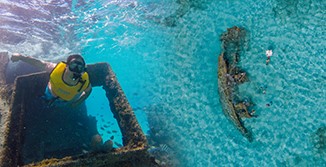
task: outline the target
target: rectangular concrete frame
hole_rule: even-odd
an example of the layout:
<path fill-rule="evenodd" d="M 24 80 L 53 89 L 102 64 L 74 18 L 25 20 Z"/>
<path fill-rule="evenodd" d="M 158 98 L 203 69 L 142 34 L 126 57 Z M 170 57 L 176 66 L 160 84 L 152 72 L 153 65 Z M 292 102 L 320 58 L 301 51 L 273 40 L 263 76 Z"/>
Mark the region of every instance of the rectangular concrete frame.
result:
<path fill-rule="evenodd" d="M 108 98 L 111 111 L 116 119 L 122 133 L 123 147 L 116 149 L 111 152 L 92 152 L 80 155 L 73 155 L 65 157 L 61 159 L 51 158 L 53 159 L 45 159 L 39 162 L 28 164 L 21 164 L 23 137 L 22 131 L 24 119 L 24 107 L 25 99 L 30 97 L 32 93 L 36 96 L 42 95 L 42 94 L 49 79 L 49 74 L 45 72 L 35 73 L 17 77 L 13 86 L 12 84 L 13 91 L 11 94 L 9 88 L 2 92 L 1 99 L 2 103 L 9 103 L 10 108 L 9 109 L 7 118 L 3 118 L 3 141 L 0 156 L 0 166 L 4 167 L 17 166 L 83 166 L 94 166 L 92 167 L 102 166 L 159 166 L 155 163 L 155 159 L 150 156 L 147 151 L 148 145 L 146 138 L 139 125 L 131 107 L 122 89 L 119 84 L 115 75 L 108 63 L 98 63 L 96 64 L 88 65 L 87 69 L 89 74 L 92 86 L 102 86 L 106 93 L 106 97 Z M 4 71 L 6 63 L 9 61 L 8 56 L 2 54 L 0 57 L 1 62 L 0 67 L 0 87 L 4 89 L 11 86 L 4 84 Z"/>

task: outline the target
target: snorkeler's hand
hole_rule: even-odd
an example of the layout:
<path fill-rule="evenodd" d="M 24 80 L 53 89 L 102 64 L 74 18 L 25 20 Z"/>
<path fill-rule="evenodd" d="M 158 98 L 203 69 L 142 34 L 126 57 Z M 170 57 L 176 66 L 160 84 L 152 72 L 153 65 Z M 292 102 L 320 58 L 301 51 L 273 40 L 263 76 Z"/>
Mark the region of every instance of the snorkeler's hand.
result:
<path fill-rule="evenodd" d="M 12 62 L 16 62 L 20 60 L 21 60 L 22 55 L 18 53 L 14 53 L 13 55 L 12 53 L 11 60 Z"/>

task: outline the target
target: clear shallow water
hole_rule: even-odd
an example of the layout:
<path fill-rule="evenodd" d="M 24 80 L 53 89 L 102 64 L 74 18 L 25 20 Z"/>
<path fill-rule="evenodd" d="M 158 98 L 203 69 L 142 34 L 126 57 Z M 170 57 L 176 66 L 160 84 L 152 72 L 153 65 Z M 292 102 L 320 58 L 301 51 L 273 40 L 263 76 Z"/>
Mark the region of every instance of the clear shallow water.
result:
<path fill-rule="evenodd" d="M 89 64 L 101 61 L 109 62 L 116 73 L 120 83 L 136 113 L 146 115 L 148 119 L 148 125 L 152 131 L 148 133 L 162 138 L 156 143 L 168 145 L 168 151 L 180 160 L 177 166 L 322 166 L 326 163 L 325 148 L 319 153 L 315 147 L 315 134 L 318 128 L 325 127 L 326 82 L 325 39 L 326 2 L 318 0 L 305 1 L 295 0 L 284 2 L 279 0 L 255 2 L 251 0 L 210 2 L 205 0 L 176 2 L 170 1 L 102 1 L 86 3 L 77 0 L 70 3 L 60 2 L 65 10 L 49 18 L 37 15 L 30 18 L 40 17 L 45 21 L 53 22 L 54 31 L 43 29 L 38 37 L 26 35 L 22 30 L 14 31 L 27 36 L 25 40 L 14 45 L 6 42 L 0 49 L 23 53 L 56 61 L 71 52 L 81 52 Z M 220 52 L 219 36 L 228 28 L 236 25 L 248 29 L 248 41 L 245 54 L 241 57 L 241 65 L 249 74 L 251 81 L 240 86 L 240 93 L 255 101 L 258 118 L 245 121 L 246 126 L 253 132 L 254 142 L 250 143 L 238 132 L 222 113 L 217 91 L 217 57 Z M 265 66 L 265 50 L 273 48 L 274 54 L 269 65 Z M 59 38 L 46 38 L 42 35 L 49 32 L 58 32 L 51 35 Z M 87 103 L 92 104 L 92 99 L 97 99 L 100 95 L 94 92 Z M 102 109 L 95 105 L 92 111 L 101 113 Z M 146 128 L 147 121 L 141 121 L 145 117 L 137 116 Z M 266 94 L 262 93 L 260 87 L 266 87 Z M 43 49 L 49 42 L 50 49 Z M 34 25 L 27 20 L 28 26 Z M 265 106 L 272 101 L 271 107 Z M 1 14 L 1 19 L 8 19 Z M 37 9 L 30 7 L 32 11 Z"/>

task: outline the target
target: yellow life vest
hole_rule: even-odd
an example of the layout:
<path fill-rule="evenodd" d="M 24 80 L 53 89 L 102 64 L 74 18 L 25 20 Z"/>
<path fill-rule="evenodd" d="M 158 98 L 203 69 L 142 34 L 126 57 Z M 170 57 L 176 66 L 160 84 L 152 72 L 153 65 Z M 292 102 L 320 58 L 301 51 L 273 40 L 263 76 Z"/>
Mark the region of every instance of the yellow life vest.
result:
<path fill-rule="evenodd" d="M 71 86 L 67 84 L 63 81 L 63 75 L 65 71 L 67 64 L 63 62 L 59 62 L 61 63 L 58 63 L 51 73 L 50 76 L 51 91 L 57 96 L 62 99 L 68 101 L 72 100 L 75 96 L 81 92 L 83 92 L 89 85 L 89 77 L 87 72 L 84 72 L 79 82 L 75 85 Z"/>

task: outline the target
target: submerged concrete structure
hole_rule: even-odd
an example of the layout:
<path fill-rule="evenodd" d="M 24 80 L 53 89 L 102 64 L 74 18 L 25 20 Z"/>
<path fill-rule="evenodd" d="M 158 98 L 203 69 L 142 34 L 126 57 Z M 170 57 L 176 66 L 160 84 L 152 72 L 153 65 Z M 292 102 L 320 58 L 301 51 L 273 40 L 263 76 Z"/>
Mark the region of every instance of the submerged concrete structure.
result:
<path fill-rule="evenodd" d="M 254 116 L 248 112 L 248 104 L 242 101 L 238 92 L 238 85 L 246 81 L 247 81 L 246 73 L 238 66 L 240 60 L 240 56 L 243 51 L 243 47 L 245 40 L 246 33 L 244 29 L 237 27 L 232 27 L 227 30 L 227 32 L 223 33 L 221 37 L 222 45 L 222 51 L 218 58 L 218 89 L 220 97 L 220 101 L 222 105 L 223 111 L 225 115 L 235 126 L 241 133 L 244 136 L 250 141 L 252 141 L 252 134 L 245 126 L 242 119 L 245 117 L 249 118 Z"/>
<path fill-rule="evenodd" d="M 41 98 L 49 79 L 49 73 L 45 72 L 38 72 L 22 75 L 17 75 L 14 83 L 8 82 L 8 77 L 6 71 L 10 62 L 8 53 L 2 52 L 0 56 L 0 111 L 1 115 L 0 120 L 0 166 L 5 167 L 28 166 L 88 166 L 96 167 L 103 166 L 139 166 L 143 167 L 150 166 L 158 166 L 155 162 L 154 158 L 150 156 L 147 150 L 148 146 L 147 140 L 139 125 L 131 107 L 109 64 L 105 63 L 100 63 L 88 65 L 88 71 L 92 86 L 102 86 L 106 93 L 106 97 L 108 98 L 111 111 L 116 119 L 122 134 L 123 146 L 119 148 L 112 148 L 112 143 L 101 145 L 100 149 L 94 150 L 92 147 L 100 142 L 95 140 L 96 139 L 97 131 L 95 118 L 88 116 L 85 105 L 74 108 L 64 107 L 48 107 Z M 18 69 L 18 73 L 23 73 Z"/>

